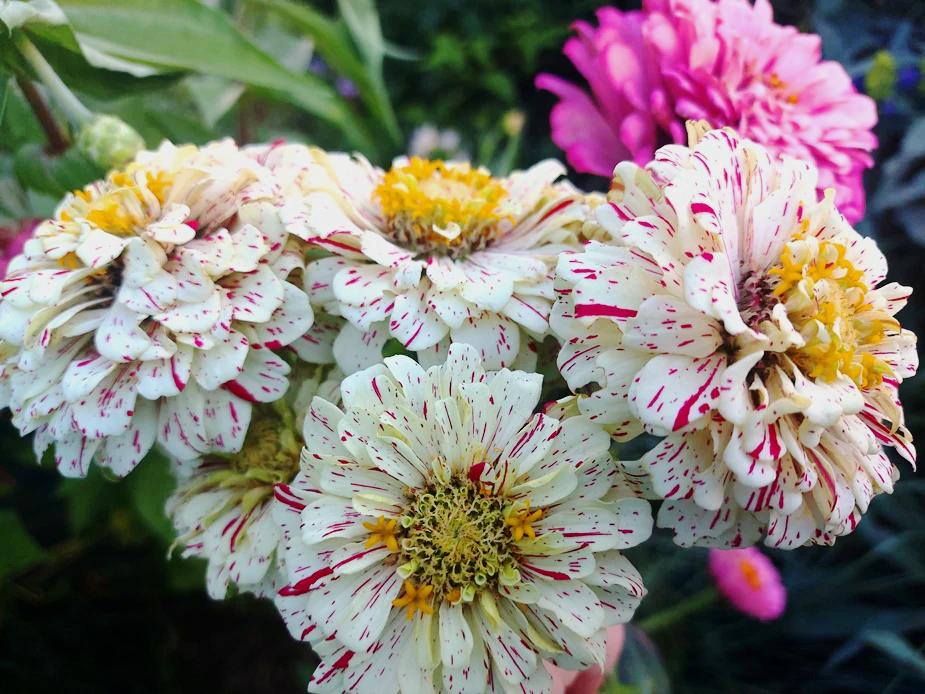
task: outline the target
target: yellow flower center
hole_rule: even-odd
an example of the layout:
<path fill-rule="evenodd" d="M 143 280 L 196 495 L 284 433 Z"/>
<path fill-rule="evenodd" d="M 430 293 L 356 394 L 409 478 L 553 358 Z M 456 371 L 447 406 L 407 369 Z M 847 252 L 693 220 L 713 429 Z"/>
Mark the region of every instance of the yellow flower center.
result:
<path fill-rule="evenodd" d="M 277 417 L 255 413 L 241 451 L 233 457 L 234 466 L 243 475 L 264 479 L 273 483 L 287 483 L 292 480 L 299 470 L 302 445 L 301 441 L 294 431 Z"/>
<path fill-rule="evenodd" d="M 744 579 L 748 586 L 754 590 L 759 590 L 762 586 L 759 572 L 755 565 L 750 561 L 748 559 L 740 561 L 739 568 Z"/>
<path fill-rule="evenodd" d="M 397 242 L 420 252 L 436 252 L 454 256 L 482 248 L 496 238 L 512 218 L 507 209 L 509 202 L 505 186 L 483 169 L 474 169 L 469 165 L 413 157 L 405 163 L 391 168 L 374 191 L 393 237 Z"/>
<path fill-rule="evenodd" d="M 73 192 L 74 197 L 69 206 L 58 213 L 59 221 L 68 222 L 83 219 L 111 234 L 122 236 L 134 234 L 136 228 L 142 226 L 149 220 L 148 205 L 153 201 L 163 204 L 173 183 L 171 176 L 163 171 L 149 170 L 137 164 L 131 164 L 126 169 L 111 173 L 104 182 Z"/>
<path fill-rule="evenodd" d="M 397 561 L 403 576 L 413 576 L 417 585 L 430 586 L 437 601 L 446 600 L 451 603 L 472 600 L 480 590 L 493 588 L 500 584 L 512 585 L 521 579 L 517 566 L 517 543 L 527 536 L 535 539 L 536 533 L 531 525 L 543 516 L 542 508 L 532 511 L 520 502 L 511 503 L 503 498 L 488 494 L 475 482 L 461 475 L 444 483 L 436 482 L 427 488 L 412 492 L 399 527 L 384 518 L 363 525 L 371 532 L 366 545 L 384 544 L 392 551 L 398 551 Z"/>
<path fill-rule="evenodd" d="M 790 357 L 809 377 L 831 382 L 841 374 L 850 378 L 862 389 L 872 388 L 882 382 L 884 376 L 893 373 L 888 365 L 870 350 L 884 339 L 887 332 L 898 328 L 898 323 L 888 313 L 873 309 L 868 299 L 868 288 L 863 279 L 863 272 L 847 258 L 845 246 L 836 241 L 803 238 L 798 232 L 782 251 L 778 264 L 769 270 L 769 276 L 777 279 L 772 293 L 786 305 L 789 320 L 801 334 L 806 344 L 789 351 Z"/>

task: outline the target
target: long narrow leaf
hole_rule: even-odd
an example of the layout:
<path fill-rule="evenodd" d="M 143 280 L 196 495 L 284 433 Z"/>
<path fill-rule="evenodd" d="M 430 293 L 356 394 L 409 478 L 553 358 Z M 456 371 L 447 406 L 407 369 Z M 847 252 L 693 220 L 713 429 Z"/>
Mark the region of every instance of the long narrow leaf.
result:
<path fill-rule="evenodd" d="M 59 4 L 65 13 L 82 47 L 119 59 L 154 67 L 160 70 L 189 71 L 229 78 L 272 91 L 291 102 L 341 128 L 356 145 L 368 144 L 348 104 L 327 84 L 310 74 L 294 74 L 282 66 L 241 33 L 226 15 L 194 0 L 160 0 L 155 3 L 148 0 L 60 0 Z"/>
<path fill-rule="evenodd" d="M 363 102 L 391 138 L 393 147 L 400 145 L 400 133 L 395 115 L 381 76 L 381 58 L 376 69 L 362 61 L 351 43 L 350 36 L 342 24 L 307 6 L 287 0 L 248 0 L 249 5 L 273 12 L 313 39 L 316 50 L 336 73 L 350 80 L 356 87 Z"/>

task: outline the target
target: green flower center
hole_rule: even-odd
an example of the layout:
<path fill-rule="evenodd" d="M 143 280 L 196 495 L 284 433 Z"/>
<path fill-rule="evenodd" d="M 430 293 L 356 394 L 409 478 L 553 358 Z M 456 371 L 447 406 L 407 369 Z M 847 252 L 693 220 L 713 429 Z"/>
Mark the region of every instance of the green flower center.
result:
<path fill-rule="evenodd" d="M 494 586 L 499 582 L 510 584 L 519 580 L 514 551 L 514 541 L 505 512 L 506 500 L 483 493 L 469 478 L 457 477 L 445 483 L 437 482 L 417 492 L 412 496 L 401 522 L 404 529 L 400 543 L 399 562 L 413 574 L 416 584 L 432 586 L 435 600 L 447 599 L 454 603 L 462 596 L 470 598 L 481 588 Z"/>
<path fill-rule="evenodd" d="M 246 478 L 273 484 L 290 482 L 299 470 L 302 444 L 293 431 L 276 417 L 258 417 L 252 422 L 243 446 L 241 452 L 232 458 L 232 467 L 236 473 Z"/>

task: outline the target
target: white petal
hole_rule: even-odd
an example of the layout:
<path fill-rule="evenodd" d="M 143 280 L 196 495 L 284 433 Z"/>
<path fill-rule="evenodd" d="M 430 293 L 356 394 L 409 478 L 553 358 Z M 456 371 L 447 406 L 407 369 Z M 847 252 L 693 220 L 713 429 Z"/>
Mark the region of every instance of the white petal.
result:
<path fill-rule="evenodd" d="M 368 367 L 380 362 L 382 358 L 382 349 L 389 337 L 388 330 L 385 323 L 377 323 L 364 333 L 360 331 L 350 323 L 345 323 L 338 334 L 334 342 L 334 356 L 340 369 L 346 374 L 350 374 Z"/>

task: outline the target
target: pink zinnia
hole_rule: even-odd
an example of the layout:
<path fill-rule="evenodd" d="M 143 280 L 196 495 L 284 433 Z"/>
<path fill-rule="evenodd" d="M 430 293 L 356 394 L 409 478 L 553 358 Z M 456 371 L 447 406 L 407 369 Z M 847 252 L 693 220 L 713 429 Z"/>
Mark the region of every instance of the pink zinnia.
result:
<path fill-rule="evenodd" d="M 32 235 L 39 220 L 33 219 L 24 219 L 14 226 L 6 227 L 0 227 L 0 279 L 4 278 L 10 261 L 21 253 L 26 242 Z"/>
<path fill-rule="evenodd" d="M 567 41 L 563 50 L 590 85 L 590 95 L 575 85 L 547 73 L 537 77 L 536 85 L 561 97 L 551 114 L 552 139 L 566 152 L 569 161 L 578 171 L 609 176 L 617 162 L 628 159 L 647 164 L 658 145 L 683 142 L 685 119 L 705 119 L 714 127 L 729 126 L 773 151 L 814 162 L 820 171 L 819 189 L 835 188 L 840 211 L 853 223 L 864 215 L 863 170 L 873 165 L 870 153 L 877 143 L 871 131 L 878 118 L 873 100 L 856 92 L 847 73 L 838 62 L 820 61 L 820 37 L 774 23 L 769 1 L 727 0 L 645 0 L 642 11 L 623 12 L 607 6 L 597 11 L 598 28 L 580 20 L 574 24 L 577 35 Z"/>
<path fill-rule="evenodd" d="M 786 591 L 781 582 L 779 573 L 770 560 L 755 547 L 745 549 L 725 550 L 710 549 L 709 558 L 709 567 L 721 594 L 731 602 L 739 611 L 763 621 L 775 620 L 783 613 L 786 603 Z"/>

